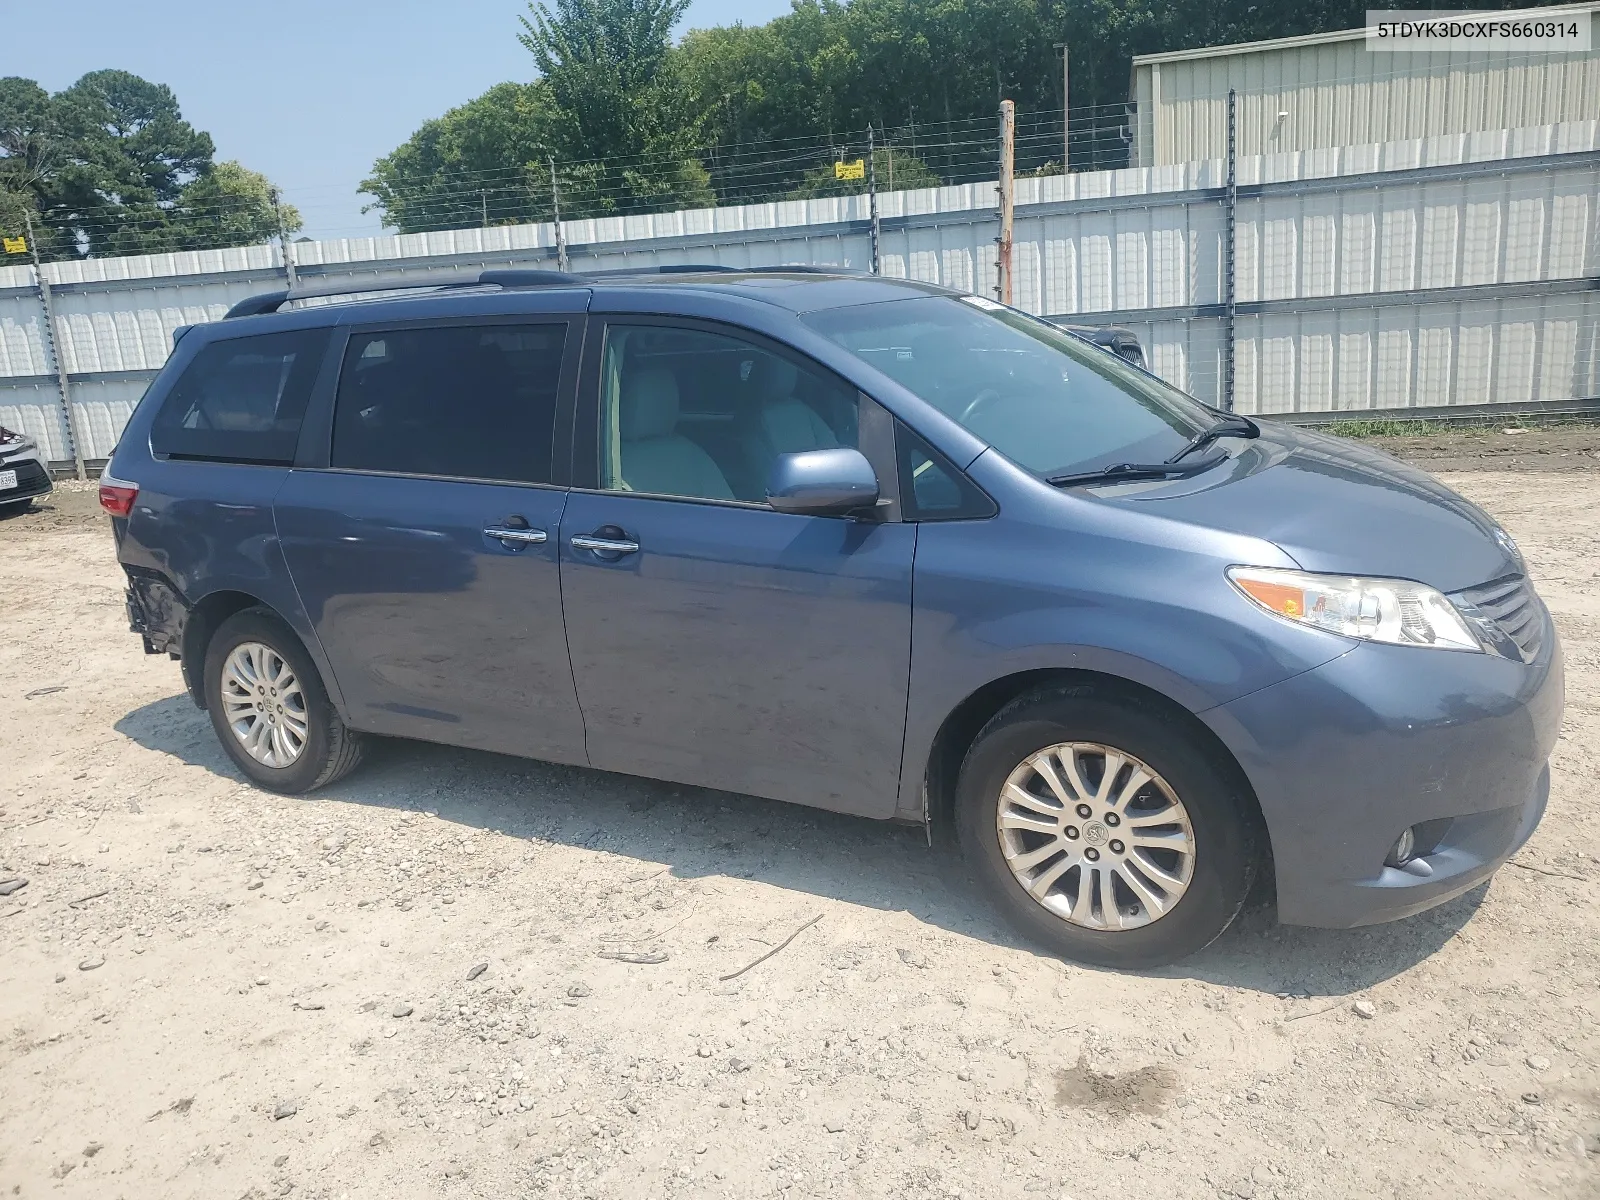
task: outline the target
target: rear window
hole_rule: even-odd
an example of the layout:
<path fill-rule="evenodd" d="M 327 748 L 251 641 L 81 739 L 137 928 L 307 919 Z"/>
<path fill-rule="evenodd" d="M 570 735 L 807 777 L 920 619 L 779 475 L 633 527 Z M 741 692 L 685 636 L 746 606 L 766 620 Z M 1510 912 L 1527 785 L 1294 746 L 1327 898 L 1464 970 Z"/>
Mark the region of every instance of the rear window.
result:
<path fill-rule="evenodd" d="M 151 447 L 156 454 L 173 458 L 285 465 L 292 463 L 304 413 L 329 335 L 326 329 L 314 329 L 214 341 L 199 352 L 172 387 L 152 426 Z"/>
<path fill-rule="evenodd" d="M 550 480 L 555 411 L 567 328 L 566 322 L 478 326 L 438 326 L 353 334 L 346 349 L 336 404 L 331 461 L 333 467 L 405 474 L 544 484 Z"/>

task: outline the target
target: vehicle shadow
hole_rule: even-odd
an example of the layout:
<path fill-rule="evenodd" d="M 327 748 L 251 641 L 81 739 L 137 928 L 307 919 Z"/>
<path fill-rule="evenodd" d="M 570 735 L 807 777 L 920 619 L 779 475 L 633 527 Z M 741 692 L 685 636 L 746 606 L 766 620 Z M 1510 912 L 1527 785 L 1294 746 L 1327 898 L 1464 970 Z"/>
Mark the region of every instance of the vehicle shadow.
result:
<path fill-rule="evenodd" d="M 737 877 L 885 911 L 906 911 L 930 925 L 1004 947 L 1047 955 L 1000 921 L 953 849 L 938 842 L 930 849 L 922 830 L 756 798 L 419 742 L 375 738 L 362 767 L 351 776 L 314 794 L 313 801 L 333 801 L 430 814 L 463 827 L 599 850 L 664 865 L 680 878 Z M 1193 979 L 1263 992 L 1338 997 L 1360 991 L 1410 968 L 1439 949 L 1471 918 L 1488 885 L 1403 923 L 1343 931 L 1278 926 L 1267 888 L 1260 888 L 1234 926 L 1209 948 L 1177 965 L 1149 972 L 1151 976 Z M 244 780 L 220 747 L 205 715 L 183 693 L 142 706 L 118 720 L 115 729 L 138 744 L 232 779 Z"/>

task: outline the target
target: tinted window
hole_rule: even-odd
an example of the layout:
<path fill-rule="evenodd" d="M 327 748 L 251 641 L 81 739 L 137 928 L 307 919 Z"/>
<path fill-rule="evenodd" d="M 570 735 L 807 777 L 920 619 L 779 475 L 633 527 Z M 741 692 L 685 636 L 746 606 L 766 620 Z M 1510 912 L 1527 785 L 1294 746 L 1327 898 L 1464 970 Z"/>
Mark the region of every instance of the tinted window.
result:
<path fill-rule="evenodd" d="M 779 454 L 858 445 L 858 393 L 830 374 L 738 337 L 691 329 L 637 325 L 611 325 L 607 331 L 603 364 L 600 440 L 600 481 L 605 489 L 762 503 L 773 459 Z"/>
<path fill-rule="evenodd" d="M 906 519 L 925 521 L 984 518 L 995 515 L 998 510 L 993 501 L 926 441 L 903 425 L 897 424 L 896 437 L 902 509 Z"/>
<path fill-rule="evenodd" d="M 814 312 L 803 320 L 939 409 L 1018 464 L 1044 475 L 1090 470 L 1125 461 L 1158 462 L 1179 450 L 1192 435 L 1215 422 L 1216 412 L 1101 349 L 1027 315 L 977 297 L 925 296 Z"/>
<path fill-rule="evenodd" d="M 292 462 L 305 409 L 329 334 L 326 328 L 223 340 L 211 343 L 196 355 L 172 388 L 152 426 L 151 445 L 156 453 L 169 457 L 288 465 Z"/>
<path fill-rule="evenodd" d="M 399 473 L 538 483 L 550 480 L 555 408 L 567 326 L 564 322 L 521 325 L 448 326 L 353 334 L 346 349 L 335 410 L 331 464 L 336 467 Z"/>

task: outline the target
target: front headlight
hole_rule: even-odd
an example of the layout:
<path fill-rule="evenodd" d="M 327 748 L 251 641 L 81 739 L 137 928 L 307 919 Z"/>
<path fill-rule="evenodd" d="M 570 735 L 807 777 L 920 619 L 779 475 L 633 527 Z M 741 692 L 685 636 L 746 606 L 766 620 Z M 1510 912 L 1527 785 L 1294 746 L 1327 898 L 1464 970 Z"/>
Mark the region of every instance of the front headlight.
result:
<path fill-rule="evenodd" d="M 1231 567 L 1226 574 L 1239 592 L 1273 615 L 1354 638 L 1401 645 L 1483 653 L 1483 647 L 1449 599 L 1432 587 L 1404 580 L 1326 575 L 1283 569 Z"/>

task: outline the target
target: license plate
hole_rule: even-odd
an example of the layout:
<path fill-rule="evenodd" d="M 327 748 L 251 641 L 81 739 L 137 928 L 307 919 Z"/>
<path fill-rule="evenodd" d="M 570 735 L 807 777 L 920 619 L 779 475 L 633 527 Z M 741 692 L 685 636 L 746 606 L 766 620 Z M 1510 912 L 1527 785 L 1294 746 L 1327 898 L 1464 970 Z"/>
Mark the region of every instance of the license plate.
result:
<path fill-rule="evenodd" d="M 5 490 L 12 489 L 17 487 L 17 473 L 14 469 L 13 470 L 0 471 L 0 490 Z"/>

